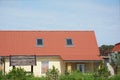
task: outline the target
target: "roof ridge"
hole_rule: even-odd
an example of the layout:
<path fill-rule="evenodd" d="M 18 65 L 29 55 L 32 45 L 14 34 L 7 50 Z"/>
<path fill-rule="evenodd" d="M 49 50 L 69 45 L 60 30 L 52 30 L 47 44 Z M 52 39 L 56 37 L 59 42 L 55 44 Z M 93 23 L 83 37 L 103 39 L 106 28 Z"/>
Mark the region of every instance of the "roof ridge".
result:
<path fill-rule="evenodd" d="M 119 45 L 120 43 L 120 42 L 119 42 L 114 45 Z"/>
<path fill-rule="evenodd" d="M 94 30 L 0 30 L 0 32 L 4 31 L 5 32 L 94 32 Z"/>

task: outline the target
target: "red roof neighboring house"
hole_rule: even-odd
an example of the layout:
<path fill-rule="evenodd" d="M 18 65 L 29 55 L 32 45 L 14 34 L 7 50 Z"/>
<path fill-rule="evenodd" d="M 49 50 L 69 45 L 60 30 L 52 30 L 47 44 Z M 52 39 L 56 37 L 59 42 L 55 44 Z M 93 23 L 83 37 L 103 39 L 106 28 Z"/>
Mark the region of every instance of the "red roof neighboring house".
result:
<path fill-rule="evenodd" d="M 101 60 L 100 56 L 99 55 L 99 50 L 97 44 L 96 38 L 94 32 L 95 31 L 0 31 L 0 56 L 20 55 L 29 55 L 46 56 L 52 56 L 54 55 L 59 56 L 64 60 Z M 36 40 L 38 39 L 42 39 L 43 41 L 43 46 L 37 46 L 36 44 Z M 71 39 L 72 43 L 72 46 L 70 46 L 66 45 L 66 39 Z M 70 42 L 69 40 L 68 44 Z"/>
<path fill-rule="evenodd" d="M 118 44 L 115 44 L 114 48 L 113 48 L 112 52 L 120 52 L 120 43 L 116 43 Z"/>

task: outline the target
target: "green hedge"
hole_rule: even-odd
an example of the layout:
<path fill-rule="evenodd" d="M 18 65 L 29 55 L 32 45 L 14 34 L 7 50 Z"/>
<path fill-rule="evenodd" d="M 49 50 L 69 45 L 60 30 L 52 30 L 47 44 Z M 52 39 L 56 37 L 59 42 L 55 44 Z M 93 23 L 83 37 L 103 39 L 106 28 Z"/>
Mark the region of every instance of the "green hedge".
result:
<path fill-rule="evenodd" d="M 120 80 L 120 75 L 109 77 L 104 77 L 104 74 L 103 76 L 99 76 L 95 77 L 96 72 L 95 74 L 91 73 L 82 73 L 78 71 L 73 71 L 73 72 L 68 74 L 64 74 L 60 75 L 58 71 L 54 66 L 53 69 L 48 70 L 47 75 L 46 73 L 46 77 L 35 77 L 35 76 L 31 74 L 27 74 L 25 70 L 21 68 L 17 68 L 13 69 L 10 71 L 8 72 L 10 73 L 3 74 L 2 70 L 1 72 L 0 70 L 0 80 Z"/>
<path fill-rule="evenodd" d="M 94 80 L 94 78 L 92 74 L 82 73 L 78 71 L 75 71 L 70 74 L 68 75 L 60 75 L 59 80 Z"/>

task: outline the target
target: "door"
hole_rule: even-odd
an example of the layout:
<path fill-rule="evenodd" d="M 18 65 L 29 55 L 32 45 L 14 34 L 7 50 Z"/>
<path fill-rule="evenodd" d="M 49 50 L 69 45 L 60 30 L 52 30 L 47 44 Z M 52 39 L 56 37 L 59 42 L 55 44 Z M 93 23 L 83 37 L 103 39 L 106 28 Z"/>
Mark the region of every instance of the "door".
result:
<path fill-rule="evenodd" d="M 79 70 L 81 72 L 85 72 L 85 65 L 83 64 L 77 64 L 77 70 Z"/>

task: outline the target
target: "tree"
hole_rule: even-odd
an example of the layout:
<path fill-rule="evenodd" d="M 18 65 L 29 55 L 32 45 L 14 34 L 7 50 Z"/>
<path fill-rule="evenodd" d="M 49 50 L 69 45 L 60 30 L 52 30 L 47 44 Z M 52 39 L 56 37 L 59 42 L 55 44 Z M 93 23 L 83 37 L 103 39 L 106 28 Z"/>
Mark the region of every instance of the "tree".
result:
<path fill-rule="evenodd" d="M 108 53 L 112 52 L 112 50 L 114 46 L 115 45 L 103 45 L 99 47 L 100 55 L 103 56 L 107 56 L 108 54 Z"/>
<path fill-rule="evenodd" d="M 117 52 L 113 53 L 111 53 L 111 63 L 114 69 L 115 74 L 119 73 L 118 72 L 118 67 L 120 64 L 120 51 L 119 53 Z"/>

